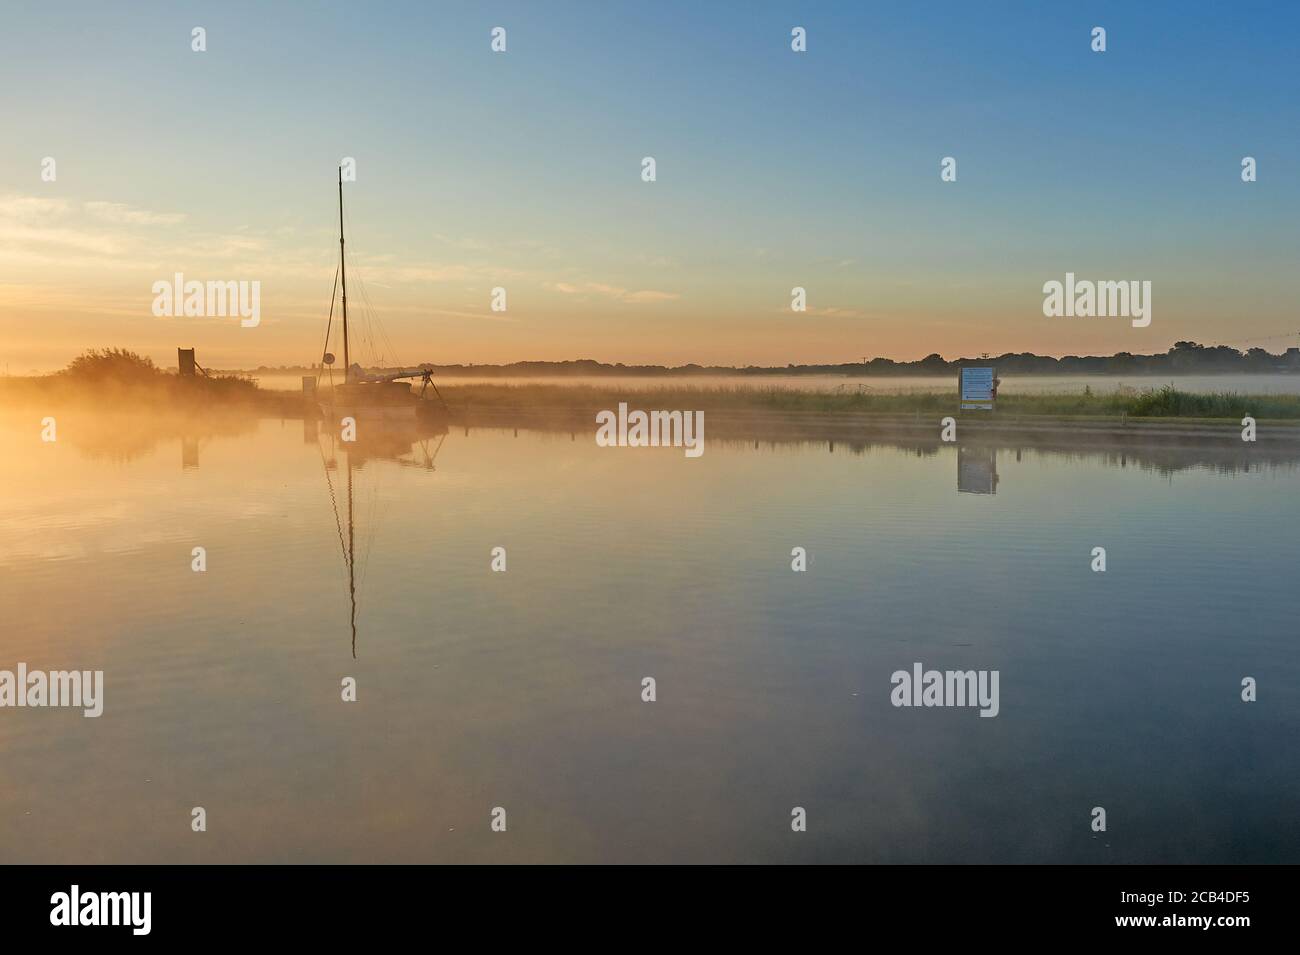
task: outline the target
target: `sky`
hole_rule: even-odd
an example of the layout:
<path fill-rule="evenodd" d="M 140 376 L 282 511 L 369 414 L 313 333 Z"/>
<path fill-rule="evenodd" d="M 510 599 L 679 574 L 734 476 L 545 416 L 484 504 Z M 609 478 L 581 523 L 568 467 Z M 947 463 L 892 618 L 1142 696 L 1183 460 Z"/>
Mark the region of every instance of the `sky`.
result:
<path fill-rule="evenodd" d="M 1054 355 L 1163 352 L 1180 339 L 1281 349 L 1300 344 L 1294 273 L 1300 193 L 1300 70 L 1294 53 L 1300 6 L 1288 3 L 1150 3 L 404 2 L 9 2 L 0 49 L 0 372 L 57 369 L 86 347 L 127 346 L 174 367 L 176 346 L 196 346 L 201 364 L 227 369 L 319 361 L 337 262 L 337 164 L 353 156 L 357 180 L 345 185 L 354 358 L 396 364 L 588 359 L 626 363 L 774 365 L 1029 351 Z M 1153 321 L 1143 329 L 1122 318 L 1044 317 L 1043 284 L 1069 272 L 1091 280 L 1150 280 Z M 260 282 L 261 320 L 254 328 L 222 317 L 155 317 L 153 284 L 180 272 L 186 279 Z M 1257 159 L 1258 182 L 1241 182 L 1243 156 Z M 807 53 L 790 50 L 793 27 L 807 29 Z M 957 181 L 940 181 L 940 160 L 957 159 Z M 1092 52 L 1092 27 L 1106 28 L 1107 52 Z M 807 289 L 807 312 L 791 310 L 793 287 Z M 493 53 L 490 32 L 505 28 L 507 52 Z M 507 289 L 505 312 L 490 309 L 494 287 Z M 641 180 L 645 156 L 655 157 L 656 182 Z M 206 30 L 206 51 L 191 49 L 194 27 Z M 46 156 L 55 159 L 55 181 L 41 178 Z"/>

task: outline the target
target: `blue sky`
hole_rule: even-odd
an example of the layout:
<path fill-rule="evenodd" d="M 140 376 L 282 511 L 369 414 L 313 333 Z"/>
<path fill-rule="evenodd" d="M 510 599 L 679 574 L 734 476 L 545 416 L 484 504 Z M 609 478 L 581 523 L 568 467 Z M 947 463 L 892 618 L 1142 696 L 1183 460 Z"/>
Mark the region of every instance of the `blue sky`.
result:
<path fill-rule="evenodd" d="M 341 156 L 357 157 L 358 181 L 348 186 L 349 241 L 376 311 L 404 360 L 479 361 L 579 357 L 626 361 L 772 363 L 1026 350 L 1059 354 L 1163 350 L 1178 338 L 1236 342 L 1299 328 L 1290 276 L 1297 244 L 1297 8 L 1294 4 L 774 3 L 254 3 L 13 4 L 0 45 L 5 135 L 0 170 L 0 344 L 20 365 L 60 364 L 80 346 L 126 343 L 165 357 L 182 336 L 225 362 L 282 364 L 313 357 L 333 274 L 334 170 Z M 178 327 L 149 314 L 150 284 L 179 270 L 198 278 L 260 279 L 267 321 L 255 332 L 215 321 Z M 1153 281 L 1153 325 L 1043 318 L 1041 284 L 1069 270 L 1088 277 Z M 807 287 L 810 313 L 790 313 L 790 287 Z M 492 286 L 510 290 L 506 315 L 487 309 Z M 958 158 L 958 182 L 939 182 L 940 157 Z M 808 29 L 808 53 L 790 52 L 790 27 Z M 1240 182 L 1240 158 L 1258 159 L 1259 182 Z M 508 53 L 489 51 L 491 27 L 507 28 Z M 656 157 L 658 182 L 640 182 L 641 157 Z M 43 156 L 57 157 L 57 182 L 39 180 Z M 1107 28 L 1107 53 L 1090 51 L 1090 30 Z M 191 27 L 207 29 L 208 51 L 190 50 Z"/>

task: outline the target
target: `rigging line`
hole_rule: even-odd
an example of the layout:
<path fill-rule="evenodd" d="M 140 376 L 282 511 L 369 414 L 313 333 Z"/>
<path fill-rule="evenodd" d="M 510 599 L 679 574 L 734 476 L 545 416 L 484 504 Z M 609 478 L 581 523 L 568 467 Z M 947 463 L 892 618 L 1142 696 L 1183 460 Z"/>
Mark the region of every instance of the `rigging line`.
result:
<path fill-rule="evenodd" d="M 325 338 L 325 342 L 322 355 L 322 364 L 324 364 L 324 355 L 329 351 L 330 331 L 332 324 L 332 317 L 337 293 L 339 273 L 339 266 L 336 265 L 336 272 L 334 280 L 334 288 L 331 297 L 329 316 Z"/>
<path fill-rule="evenodd" d="M 337 500 L 333 486 L 328 474 L 328 467 L 326 464 L 325 472 L 327 483 L 330 493 L 332 507 L 336 521 L 336 530 L 340 543 L 341 555 L 344 561 L 343 574 L 339 580 L 346 581 L 350 567 L 348 560 L 347 547 L 343 537 L 341 522 L 341 516 L 338 511 Z M 324 464 L 324 457 L 322 451 L 322 461 Z"/>
<path fill-rule="evenodd" d="M 370 554 L 372 550 L 375 533 L 373 529 L 368 529 L 364 534 L 364 539 L 361 544 L 362 561 L 358 569 L 354 561 L 356 588 L 355 600 L 359 615 L 365 605 L 363 593 L 368 575 L 367 573 Z M 373 523 L 374 507 L 368 504 L 366 510 L 371 516 L 367 523 Z"/>
<path fill-rule="evenodd" d="M 362 342 L 369 353 L 369 364 L 373 366 L 376 362 L 376 351 L 373 334 L 371 327 L 372 322 L 371 307 L 365 291 L 365 283 L 358 266 L 355 253 L 345 249 L 345 256 L 353 264 L 356 287 L 361 295 L 362 315 L 362 324 L 360 330 L 362 337 Z M 345 217 L 350 227 L 352 222 L 350 214 L 345 212 Z"/>
<path fill-rule="evenodd" d="M 338 510 L 336 497 L 333 485 L 329 475 L 328 469 L 323 450 L 318 439 L 317 445 L 321 458 L 324 472 L 329 490 L 332 507 L 336 522 L 336 528 L 343 558 L 345 563 L 345 575 L 348 568 L 348 556 L 341 525 L 341 517 Z"/>
<path fill-rule="evenodd" d="M 369 352 L 369 360 L 372 365 L 377 364 L 378 352 L 375 343 L 373 328 L 373 310 L 366 291 L 365 283 L 353 257 L 354 272 L 357 276 L 356 281 L 356 287 L 361 299 L 363 325 L 361 329 L 363 341 Z"/>
<path fill-rule="evenodd" d="M 370 515 L 365 542 L 362 549 L 363 558 L 361 571 L 358 577 L 359 584 L 365 579 L 369 561 L 380 522 L 382 521 L 383 513 L 379 506 L 379 489 L 377 484 L 372 486 L 367 508 Z"/>
<path fill-rule="evenodd" d="M 373 534 L 374 516 L 373 490 L 369 489 L 359 489 L 359 499 L 357 503 L 357 513 L 364 516 L 365 525 L 360 535 L 360 546 L 354 545 L 354 552 L 359 550 L 362 557 L 357 574 L 358 590 L 364 581 L 370 543 Z M 354 569 L 358 566 L 356 562 L 354 553 Z"/>
<path fill-rule="evenodd" d="M 382 366 L 382 356 L 376 341 L 374 324 L 375 325 L 374 311 L 365 288 L 364 279 L 360 285 L 362 297 L 365 307 L 364 312 L 366 324 L 367 339 L 370 350 L 372 362 L 378 366 Z"/>
<path fill-rule="evenodd" d="M 376 312 L 366 293 L 367 304 L 371 313 L 371 332 L 381 367 L 389 364 L 385 357 L 385 353 L 396 364 L 394 354 L 382 323 L 377 316 Z M 387 347 L 387 353 L 384 352 Z"/>
<path fill-rule="evenodd" d="M 381 365 L 385 363 L 383 349 L 387 348 L 387 354 L 392 363 L 400 366 L 396 354 L 383 323 L 379 318 L 368 293 L 368 286 L 363 285 L 363 295 L 371 315 L 372 333 L 377 335 L 376 348 L 381 351 L 380 358 Z"/>
<path fill-rule="evenodd" d="M 374 544 L 387 513 L 386 499 L 381 494 L 379 479 L 380 469 L 375 469 L 375 481 L 370 486 L 365 508 L 368 516 L 361 551 L 362 557 L 361 568 L 357 575 L 358 589 L 367 576 L 368 566 Z"/>
<path fill-rule="evenodd" d="M 400 359 L 396 348 L 388 333 L 386 325 L 380 322 L 379 327 L 380 331 L 393 359 L 394 364 L 401 369 L 405 367 Z"/>
<path fill-rule="evenodd" d="M 371 363 L 383 367 L 385 363 L 383 348 L 387 349 L 388 359 L 394 367 L 403 368 L 395 346 L 384 324 L 377 317 L 375 308 L 368 295 L 368 287 L 353 251 L 345 248 L 344 256 L 353 266 L 356 284 L 361 298 L 364 324 L 361 329 L 363 339 L 370 351 Z M 350 231 L 354 231 L 350 208 L 345 208 L 344 217 Z"/>
<path fill-rule="evenodd" d="M 394 351 L 382 322 L 377 316 L 372 319 L 372 327 L 376 342 L 376 347 L 379 352 L 381 366 L 390 367 L 398 365 Z"/>
<path fill-rule="evenodd" d="M 383 349 L 387 350 L 388 362 L 399 368 L 403 367 L 394 344 L 384 324 L 377 316 L 377 312 L 368 293 L 368 286 L 354 257 L 349 253 L 357 278 L 357 288 L 363 304 L 363 314 L 366 324 L 364 329 L 373 358 L 382 366 L 386 364 Z"/>
<path fill-rule="evenodd" d="M 380 338 L 379 346 L 386 347 L 393 365 L 399 368 L 403 367 L 385 325 L 377 316 L 377 311 L 369 298 L 368 289 L 363 280 L 362 294 L 372 315 L 373 326 Z"/>

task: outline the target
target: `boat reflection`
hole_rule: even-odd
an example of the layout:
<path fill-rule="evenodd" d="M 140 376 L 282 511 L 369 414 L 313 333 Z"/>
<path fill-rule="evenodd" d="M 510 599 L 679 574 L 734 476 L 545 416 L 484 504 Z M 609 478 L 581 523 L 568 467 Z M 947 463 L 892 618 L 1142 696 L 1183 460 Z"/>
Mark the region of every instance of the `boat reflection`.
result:
<path fill-rule="evenodd" d="M 436 459 L 449 432 L 444 422 L 416 421 L 381 428 L 369 427 L 357 432 L 355 440 L 344 441 L 341 433 L 328 432 L 328 442 L 322 440 L 320 422 L 312 418 L 304 422 L 304 441 L 316 441 L 320 454 L 347 579 L 352 658 L 356 658 L 357 634 L 357 597 L 358 585 L 356 539 L 357 528 L 355 476 L 369 461 L 394 461 L 400 466 L 436 471 Z M 340 454 L 345 477 L 337 488 L 333 475 L 338 476 Z M 373 547 L 375 530 L 372 526 L 368 545 Z M 340 506 L 340 497 L 345 500 L 346 519 Z M 378 497 L 378 487 L 370 488 L 371 497 Z"/>

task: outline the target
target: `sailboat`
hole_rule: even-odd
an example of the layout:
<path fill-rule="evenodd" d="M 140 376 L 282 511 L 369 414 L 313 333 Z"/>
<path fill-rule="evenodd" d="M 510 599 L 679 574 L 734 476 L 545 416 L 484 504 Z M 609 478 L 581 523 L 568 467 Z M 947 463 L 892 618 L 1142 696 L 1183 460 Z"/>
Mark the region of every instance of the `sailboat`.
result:
<path fill-rule="evenodd" d="M 409 368 L 381 374 L 369 374 L 351 361 L 343 209 L 342 169 L 340 165 L 338 183 L 339 223 L 339 263 L 336 275 L 335 292 L 341 287 L 342 335 L 344 372 L 342 385 L 333 384 L 332 367 L 336 358 L 329 350 L 334 304 L 332 295 L 324 349 L 321 358 L 321 367 L 330 369 L 330 387 L 317 392 L 322 413 L 331 418 L 346 416 L 367 419 L 441 421 L 447 417 L 449 409 L 433 381 L 431 371 L 423 368 Z M 421 384 L 418 394 L 407 380 L 419 380 Z"/>

